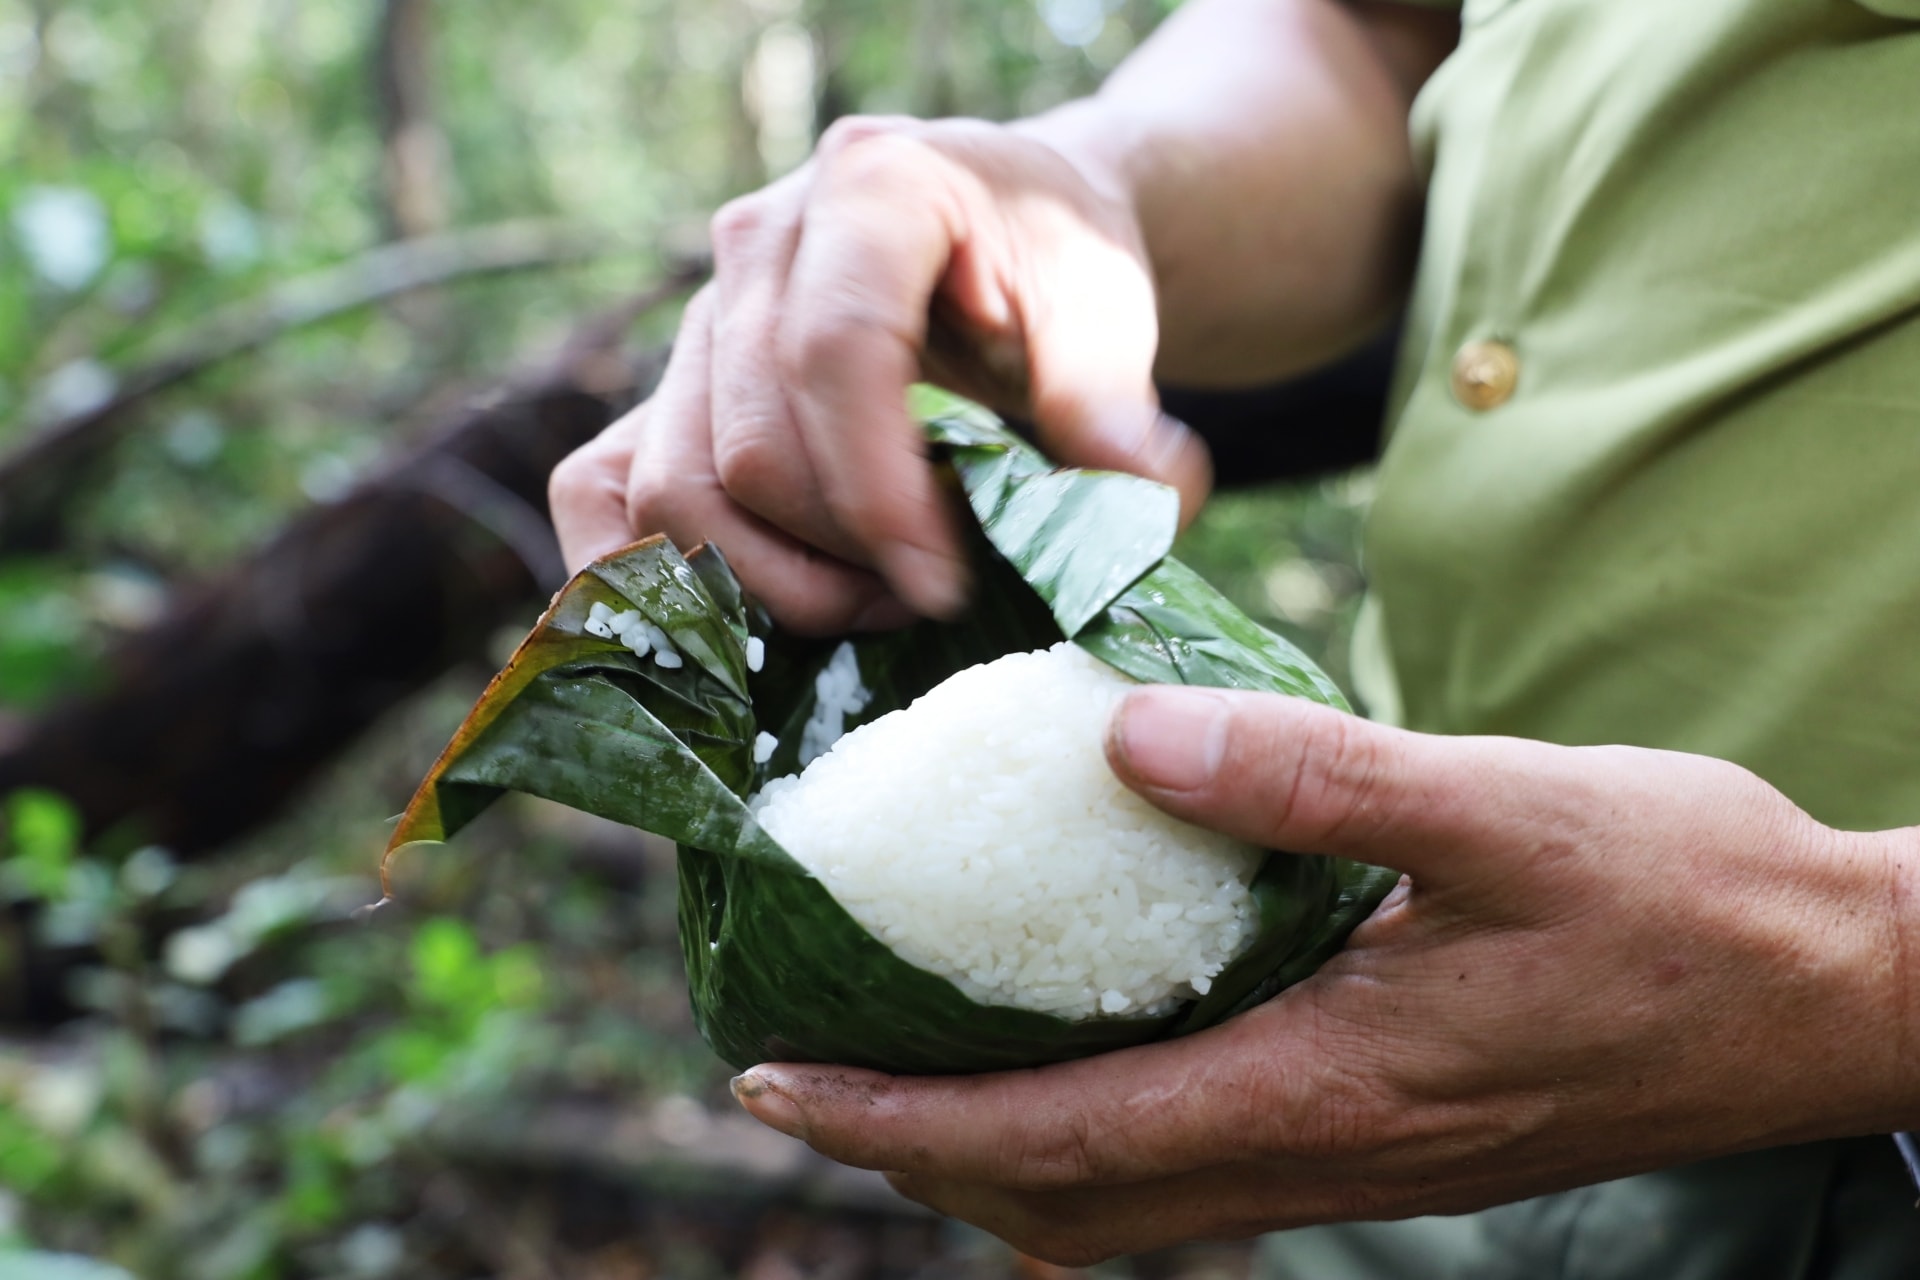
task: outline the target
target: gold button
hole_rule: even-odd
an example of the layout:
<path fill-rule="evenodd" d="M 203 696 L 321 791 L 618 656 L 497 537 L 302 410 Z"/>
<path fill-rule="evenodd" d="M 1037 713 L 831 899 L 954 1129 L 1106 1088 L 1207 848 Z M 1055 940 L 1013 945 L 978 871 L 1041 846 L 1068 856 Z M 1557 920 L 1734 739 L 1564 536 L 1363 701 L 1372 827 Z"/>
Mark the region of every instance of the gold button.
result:
<path fill-rule="evenodd" d="M 1510 399 L 1518 383 L 1520 368 L 1517 352 L 1507 343 L 1495 340 L 1477 340 L 1461 346 L 1452 363 L 1451 383 L 1454 396 L 1465 407 L 1478 411 L 1487 411 L 1498 407 Z"/>

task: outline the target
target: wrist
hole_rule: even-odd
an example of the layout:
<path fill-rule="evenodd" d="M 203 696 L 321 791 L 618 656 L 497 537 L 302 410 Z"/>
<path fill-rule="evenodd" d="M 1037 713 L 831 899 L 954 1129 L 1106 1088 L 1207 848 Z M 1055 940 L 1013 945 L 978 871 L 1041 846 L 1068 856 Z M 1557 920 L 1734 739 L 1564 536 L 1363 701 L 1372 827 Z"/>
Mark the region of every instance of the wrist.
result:
<path fill-rule="evenodd" d="M 1873 1130 L 1920 1130 L 1920 828 L 1905 828 L 1863 836 L 1880 868 L 1879 928 L 1869 931 L 1883 939 L 1872 981 L 1880 1023 L 1874 1038 L 1877 1092 Z"/>
<path fill-rule="evenodd" d="M 1066 161 L 1097 196 L 1124 208 L 1132 222 L 1138 223 L 1139 197 L 1137 153 L 1139 140 L 1127 121 L 1103 98 L 1096 96 L 1071 101 L 1041 114 L 1012 122 L 1008 127 L 1013 133 L 1046 146 Z"/>
<path fill-rule="evenodd" d="M 1920 1044 L 1920 986 L 1913 968 L 1920 955 L 1920 830 L 1862 833 L 1835 830 L 1798 815 L 1781 843 L 1755 848 L 1746 874 L 1709 895 L 1719 903 L 1693 923 L 1702 938 L 1727 930 L 1712 946 L 1728 964 L 1725 1009 L 1740 1008 L 1728 1024 L 1703 1011 L 1702 1028 L 1712 1027 L 1709 1039 L 1733 1051 L 1702 1104 L 1729 1103 L 1739 1148 L 1769 1147 L 1890 1132 L 1920 1126 L 1920 1076 L 1913 1053 Z"/>
<path fill-rule="evenodd" d="M 1774 1143 L 1836 1138 L 1920 1128 L 1920 957 L 1920 828 L 1858 834 L 1821 828 L 1827 841 L 1803 861 L 1789 893 L 1800 903 L 1786 937 L 1776 937 L 1773 960 L 1786 984 L 1775 991 L 1775 1055 L 1790 1079 L 1779 1083 L 1798 1100 L 1784 1111 L 1798 1119 L 1772 1135 Z M 1805 1018 L 1796 1020 L 1789 1011 L 1796 1000 L 1804 1000 Z"/>

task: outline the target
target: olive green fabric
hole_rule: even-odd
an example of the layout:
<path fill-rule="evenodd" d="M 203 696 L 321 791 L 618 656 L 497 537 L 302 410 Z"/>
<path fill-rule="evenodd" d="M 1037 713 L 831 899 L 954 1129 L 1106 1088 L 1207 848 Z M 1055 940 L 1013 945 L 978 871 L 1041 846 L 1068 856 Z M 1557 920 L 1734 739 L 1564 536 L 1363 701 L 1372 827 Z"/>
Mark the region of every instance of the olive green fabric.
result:
<path fill-rule="evenodd" d="M 1363 692 L 1413 728 L 1446 733 L 1508 733 L 1568 743 L 1636 743 L 1708 753 L 1750 766 L 1825 822 L 1869 830 L 1920 822 L 1920 667 L 1911 638 L 1920 622 L 1920 53 L 1920 24 L 1883 17 L 1849 0 L 1469 0 L 1461 48 L 1430 81 L 1415 110 L 1415 137 L 1433 167 L 1426 238 L 1367 554 L 1389 661 L 1366 661 Z M 1518 391 L 1502 408 L 1475 413 L 1452 398 L 1448 366 L 1465 342 L 1504 338 L 1520 356 Z M 1398 696 L 1382 696 L 1380 673 L 1392 673 Z"/>
<path fill-rule="evenodd" d="M 1920 0 L 1465 0 L 1461 43 L 1414 108 L 1415 145 L 1431 173 L 1427 228 L 1366 553 L 1372 595 L 1355 658 L 1361 694 L 1375 714 L 1427 732 L 1508 734 L 1565 743 L 1629 743 L 1706 753 L 1748 765 L 1822 820 L 1854 830 L 1920 824 L 1920 234 Z M 1271 1242 L 1273 1275 L 1321 1280 L 1433 1277 L 1623 1280 L 1890 1280 L 1920 1276 L 1920 1225 L 1888 1144 L 1882 1139 L 1763 1153 L 1557 1195 L 1465 1219 L 1290 1233 Z M 1450 389 L 1451 362 L 1465 343 L 1505 341 L 1520 362 L 1512 399 L 1484 412 L 1463 407 Z"/>

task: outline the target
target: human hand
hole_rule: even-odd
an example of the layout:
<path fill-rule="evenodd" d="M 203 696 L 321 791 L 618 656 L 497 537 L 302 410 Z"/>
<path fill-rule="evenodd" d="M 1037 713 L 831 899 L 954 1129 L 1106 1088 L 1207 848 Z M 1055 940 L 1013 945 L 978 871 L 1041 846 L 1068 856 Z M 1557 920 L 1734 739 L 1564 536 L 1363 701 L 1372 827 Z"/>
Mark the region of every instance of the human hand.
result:
<path fill-rule="evenodd" d="M 1119 777 L 1169 812 L 1273 847 L 1356 858 L 1401 869 L 1408 877 L 1320 973 L 1243 1016 L 1190 1037 L 1043 1069 L 966 1078 L 899 1078 L 837 1067 L 762 1065 L 736 1080 L 736 1093 L 755 1116 L 845 1163 L 887 1171 L 901 1192 L 1057 1263 L 1076 1264 L 1193 1239 L 1234 1237 L 1310 1223 L 1458 1212 L 1737 1150 L 1911 1126 L 1917 1111 L 1907 1043 L 1916 1013 L 1904 980 L 1902 917 L 1912 896 L 1913 833 L 1847 834 L 1820 825 L 1744 769 L 1702 757 L 1618 747 L 1566 748 L 1499 738 L 1440 738 L 1387 729 L 1296 698 L 1157 687 L 1132 693 L 1114 720 L 1108 755 Z"/>
<path fill-rule="evenodd" d="M 551 480 L 552 509 L 567 560 L 574 566 L 653 531 L 686 545 L 711 540 L 723 548 L 745 585 L 791 627 L 817 633 L 895 625 L 917 613 L 950 616 L 964 601 L 965 582 L 960 543 L 904 396 L 921 376 L 1034 421 L 1043 448 L 1060 463 L 1133 471 L 1177 486 L 1190 517 L 1211 483 L 1204 445 L 1160 411 L 1150 378 L 1157 339 L 1154 286 L 1137 225 L 1116 184 L 1096 182 L 1052 147 L 1009 126 L 862 118 L 834 125 L 807 166 L 763 191 L 725 206 L 713 221 L 715 279 L 689 306 L 670 364 L 654 397 L 563 463 Z"/>

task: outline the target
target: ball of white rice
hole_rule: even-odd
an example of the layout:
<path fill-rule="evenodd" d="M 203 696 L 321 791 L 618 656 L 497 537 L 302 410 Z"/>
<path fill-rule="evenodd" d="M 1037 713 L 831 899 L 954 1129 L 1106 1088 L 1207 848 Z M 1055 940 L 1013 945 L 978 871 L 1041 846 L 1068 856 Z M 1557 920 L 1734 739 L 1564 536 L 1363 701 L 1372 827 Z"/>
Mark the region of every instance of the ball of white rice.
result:
<path fill-rule="evenodd" d="M 1070 1018 L 1155 1013 L 1209 990 L 1213 977 L 1253 939 L 1254 906 L 1247 889 L 1264 851 L 1167 816 L 1122 786 L 1106 764 L 1102 740 L 1111 710 L 1133 681 L 1069 642 L 1044 651 L 1015 654 L 959 672 L 912 704 L 847 734 L 797 776 L 771 782 L 755 801 L 760 824 L 818 878 L 859 923 L 906 961 L 948 978 L 976 1002 L 1024 1008 Z"/>

